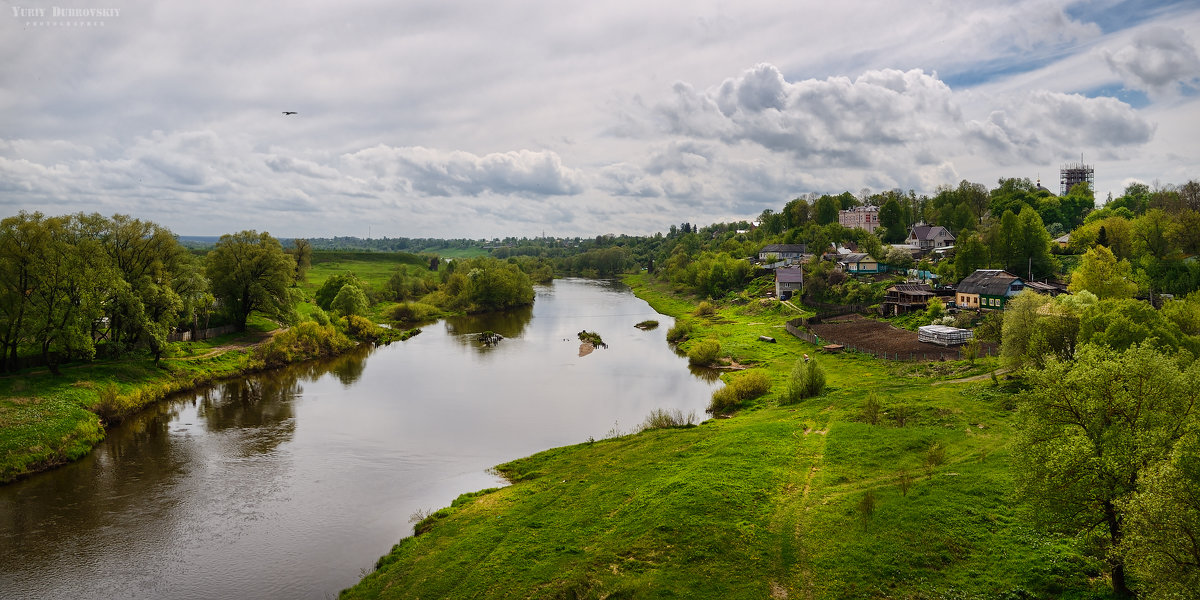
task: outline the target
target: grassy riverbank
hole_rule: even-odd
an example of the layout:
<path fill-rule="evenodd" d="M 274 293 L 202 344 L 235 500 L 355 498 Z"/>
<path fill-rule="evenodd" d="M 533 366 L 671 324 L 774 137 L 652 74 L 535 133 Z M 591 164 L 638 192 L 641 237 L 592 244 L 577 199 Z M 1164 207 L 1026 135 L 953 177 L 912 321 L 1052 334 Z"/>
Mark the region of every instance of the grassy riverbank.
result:
<path fill-rule="evenodd" d="M 342 594 L 346 598 L 478 597 L 587 598 L 697 597 L 762 598 L 906 597 L 910 598 L 1103 597 L 1108 591 L 1095 560 L 1084 557 L 1069 540 L 1041 534 L 1026 526 L 1011 495 L 1012 475 L 1007 449 L 1013 397 L 990 382 L 936 385 L 921 369 L 856 355 L 818 356 L 830 383 L 823 395 L 791 406 L 777 403 L 795 358 L 817 349 L 788 335 L 781 325 L 797 314 L 774 303 L 719 307 L 712 317 L 692 317 L 697 306 L 638 276 L 628 281 L 658 311 L 692 323 L 691 343 L 710 337 L 718 339 L 727 358 L 769 373 L 774 389 L 730 419 L 713 419 L 697 427 L 650 431 L 550 450 L 498 467 L 514 484 L 486 494 L 467 495 L 420 524 L 423 535 L 402 540 L 361 583 Z M 864 408 L 872 395 L 882 403 L 882 417 L 872 425 Z M 760 334 L 777 338 L 778 344 L 757 341 Z"/>

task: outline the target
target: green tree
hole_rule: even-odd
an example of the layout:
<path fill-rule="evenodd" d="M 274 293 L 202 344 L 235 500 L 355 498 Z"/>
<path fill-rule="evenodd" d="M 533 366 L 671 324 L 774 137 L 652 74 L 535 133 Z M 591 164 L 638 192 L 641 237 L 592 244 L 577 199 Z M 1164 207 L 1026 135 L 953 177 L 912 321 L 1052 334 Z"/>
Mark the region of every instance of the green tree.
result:
<path fill-rule="evenodd" d="M 1200 588 L 1200 435 L 1194 430 L 1177 441 L 1169 458 L 1151 466 L 1140 473 L 1138 491 L 1121 507 L 1126 513 L 1126 534 L 1119 549 L 1132 571 L 1139 576 L 1143 596 L 1152 600 L 1164 600 L 1193 597 Z"/>
<path fill-rule="evenodd" d="M 1001 354 L 1009 365 L 1014 368 L 1025 367 L 1030 361 L 1030 346 L 1039 322 L 1041 308 L 1051 301 L 1049 297 L 1025 289 L 1006 303 L 1003 314 Z"/>
<path fill-rule="evenodd" d="M 1137 292 L 1137 285 L 1132 281 L 1130 264 L 1124 260 L 1118 261 L 1112 252 L 1105 246 L 1096 246 L 1086 252 L 1078 268 L 1072 273 L 1068 289 L 1073 293 L 1086 290 L 1091 292 L 1101 299 L 1118 298 L 1130 298 Z"/>
<path fill-rule="evenodd" d="M 317 305 L 324 310 L 330 310 L 333 300 L 345 285 L 351 284 L 363 291 L 367 285 L 363 282 L 352 273 L 342 273 L 331 276 L 323 282 L 314 294 L 314 300 Z"/>
<path fill-rule="evenodd" d="M 818 199 L 815 208 L 815 220 L 818 225 L 825 225 L 838 222 L 838 213 L 841 208 L 838 198 L 826 195 Z"/>
<path fill-rule="evenodd" d="M 293 278 L 295 282 L 300 283 L 306 281 L 306 275 L 311 266 L 312 252 L 313 252 L 311 243 L 306 239 L 296 238 L 288 252 L 292 257 L 295 264 L 295 268 Z"/>
<path fill-rule="evenodd" d="M 239 329 L 244 330 L 249 316 L 255 310 L 272 317 L 284 318 L 293 306 L 288 289 L 293 280 L 295 268 L 292 258 L 285 253 L 279 241 L 266 232 L 249 231 L 223 235 L 206 257 L 206 270 L 215 295 L 222 303 Z"/>
<path fill-rule="evenodd" d="M 1113 549 L 1121 545 L 1126 533 L 1123 505 L 1137 491 L 1142 467 L 1166 459 L 1176 441 L 1186 432 L 1200 397 L 1200 361 L 1184 370 L 1172 359 L 1148 347 L 1137 346 L 1123 352 L 1085 344 L 1072 362 L 1051 359 L 1044 368 L 1030 373 L 1030 389 L 1019 402 L 1019 426 L 1014 446 L 1020 494 L 1030 502 L 1032 516 L 1051 529 L 1071 534 L 1088 533 L 1107 549 L 1106 556 L 1114 589 L 1118 595 L 1131 596 L 1124 557 Z"/>
<path fill-rule="evenodd" d="M 0 354 L 3 358 L 4 370 L 16 369 L 18 349 L 27 331 L 28 314 L 30 310 L 29 294 L 36 282 L 38 257 L 44 255 L 49 240 L 44 222 L 45 218 L 40 212 L 31 213 L 21 212 L 16 216 L 3 219 L 0 223 L 0 345 Z"/>
<path fill-rule="evenodd" d="M 889 243 L 900 243 L 905 239 L 906 233 L 906 229 L 903 220 L 900 206 L 894 197 L 884 203 L 879 212 L 879 218 L 880 224 L 885 230 L 883 241 Z"/>
<path fill-rule="evenodd" d="M 981 268 L 988 267 L 988 251 L 981 238 L 978 234 L 969 234 L 959 241 L 954 261 L 955 275 L 956 280 L 960 280 Z"/>
<path fill-rule="evenodd" d="M 330 305 L 332 310 L 336 311 L 342 315 L 364 315 L 369 308 L 370 304 L 365 293 L 360 288 L 353 284 L 349 283 L 341 288 L 333 300 Z"/>

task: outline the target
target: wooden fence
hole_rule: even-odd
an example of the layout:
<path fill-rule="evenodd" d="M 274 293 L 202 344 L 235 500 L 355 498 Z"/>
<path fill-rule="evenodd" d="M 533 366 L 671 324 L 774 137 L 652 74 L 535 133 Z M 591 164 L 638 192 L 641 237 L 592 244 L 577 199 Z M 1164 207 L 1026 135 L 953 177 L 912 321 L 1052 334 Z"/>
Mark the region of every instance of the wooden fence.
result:
<path fill-rule="evenodd" d="M 237 326 L 232 324 L 218 327 L 201 330 L 197 332 L 196 340 L 204 340 L 221 335 L 237 331 Z M 168 335 L 168 341 L 174 342 L 183 341 L 193 341 L 192 333 L 190 330 L 174 331 Z"/>

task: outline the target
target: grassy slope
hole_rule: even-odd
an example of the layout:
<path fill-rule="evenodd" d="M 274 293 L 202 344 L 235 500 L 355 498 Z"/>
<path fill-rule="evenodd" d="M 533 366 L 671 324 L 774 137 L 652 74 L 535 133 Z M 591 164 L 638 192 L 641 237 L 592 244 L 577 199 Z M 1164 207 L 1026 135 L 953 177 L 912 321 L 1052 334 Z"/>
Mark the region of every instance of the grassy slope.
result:
<path fill-rule="evenodd" d="M 235 343 L 244 336 L 255 336 L 259 333 L 252 330 L 246 334 L 233 334 L 189 346 L 191 354 L 184 353 L 177 358 L 163 359 L 158 367 L 147 357 L 65 366 L 57 377 L 41 369 L 0 377 L 0 483 L 82 457 L 105 436 L 99 417 L 89 410 L 98 402 L 100 389 L 109 383 L 115 384 L 121 395 L 134 405 L 145 405 L 170 393 L 235 374 L 245 368 L 248 356 L 242 351 L 233 351 L 202 357 L 219 344 Z"/>
<path fill-rule="evenodd" d="M 731 598 L 948 597 L 1092 597 L 1095 565 L 1082 559 L 1067 540 L 1044 536 L 1022 525 L 1011 497 L 1012 482 L 1006 447 L 1011 417 L 1011 396 L 986 384 L 937 384 L 902 374 L 917 370 L 855 355 L 820 358 L 830 381 L 825 395 L 788 407 L 774 401 L 796 356 L 816 350 L 780 329 L 790 315 L 752 306 L 724 309 L 713 319 L 696 319 L 698 338 L 714 335 L 738 361 L 769 370 L 777 385 L 765 399 L 730 419 L 713 420 L 695 428 L 654 431 L 551 450 L 499 467 L 516 483 L 493 493 L 464 498 L 434 516 L 430 532 L 401 541 L 359 585 L 342 593 L 348 598 L 523 597 L 714 597 Z M 915 414 L 906 427 L 866 425 L 858 420 L 865 397 L 873 390 L 888 408 L 906 402 Z M 630 282 L 660 313 L 688 316 L 695 306 L 635 277 Z M 925 457 L 935 442 L 946 449 L 944 464 L 927 469 Z M 915 479 L 905 496 L 899 487 L 902 472 Z M 876 499 L 873 512 L 862 509 L 868 492 Z M 761 334 L 776 336 L 778 344 L 757 342 Z"/>

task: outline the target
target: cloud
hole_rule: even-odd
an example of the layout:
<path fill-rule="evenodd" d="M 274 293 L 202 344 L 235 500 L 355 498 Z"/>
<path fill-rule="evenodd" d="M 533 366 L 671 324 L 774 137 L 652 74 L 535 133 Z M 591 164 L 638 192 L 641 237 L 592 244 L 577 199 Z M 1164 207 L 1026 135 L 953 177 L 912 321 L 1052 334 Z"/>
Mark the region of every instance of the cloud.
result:
<path fill-rule="evenodd" d="M 555 152 L 523 150 L 488 154 L 481 156 L 463 151 L 443 151 L 422 147 L 410 147 L 398 148 L 382 145 L 348 154 L 343 157 L 348 164 L 373 172 L 377 177 L 392 176 L 405 178 L 415 192 L 432 196 L 479 196 L 486 193 L 507 194 L 529 197 L 556 195 L 574 195 L 583 191 L 582 177 L 579 171 L 564 166 L 560 157 Z"/>
<path fill-rule="evenodd" d="M 988 157 L 1003 164 L 1020 164 L 1025 162 L 1048 163 L 1086 150 L 1114 156 L 1116 149 L 1144 144 L 1152 139 L 1156 127 L 1127 104 L 1111 97 L 1087 98 L 1082 95 L 1043 91 L 1033 91 L 1006 100 L 984 120 L 966 122 L 964 136 Z"/>
<path fill-rule="evenodd" d="M 1104 50 L 1101 54 L 1113 72 L 1119 75 L 1128 86 L 1155 94 L 1169 94 L 1178 93 L 1182 86 L 1195 86 L 1200 79 L 1200 59 L 1195 48 L 1188 40 L 1185 32 L 1179 29 L 1163 27 L 1154 27 L 1138 32 L 1131 44 L 1115 51 Z"/>
<path fill-rule="evenodd" d="M 771 150 L 789 153 L 806 164 L 849 166 L 866 166 L 876 163 L 881 152 L 918 147 L 942 136 L 947 125 L 962 120 L 949 87 L 932 75 L 919 70 L 900 71 L 892 69 L 869 71 L 856 78 L 839 77 L 788 82 L 776 66 L 762 63 L 708 91 L 699 91 L 687 83 L 674 84 L 672 99 L 657 106 L 655 112 L 663 131 L 688 137 L 719 140 L 727 144 L 752 143 Z"/>

